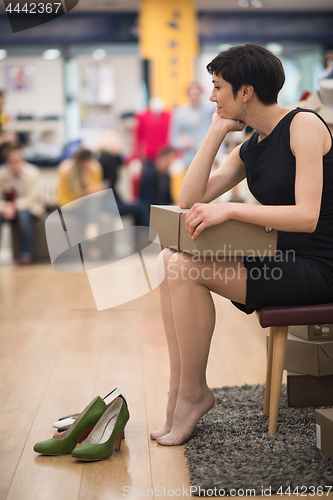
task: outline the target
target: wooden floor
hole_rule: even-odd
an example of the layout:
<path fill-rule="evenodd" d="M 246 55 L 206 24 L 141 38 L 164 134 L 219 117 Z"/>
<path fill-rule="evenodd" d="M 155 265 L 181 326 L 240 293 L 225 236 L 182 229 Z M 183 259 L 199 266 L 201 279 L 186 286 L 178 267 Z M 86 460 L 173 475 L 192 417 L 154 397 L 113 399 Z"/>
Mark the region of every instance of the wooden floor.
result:
<path fill-rule="evenodd" d="M 47 265 L 35 265 L 24 268 L 3 265 L 0 269 L 0 360 L 0 444 L 0 500 L 99 500 L 127 498 L 124 494 L 130 490 L 138 496 L 143 489 L 147 498 L 158 498 L 146 489 L 166 488 L 164 497 L 171 497 L 167 490 L 189 488 L 189 478 L 182 447 L 162 447 L 149 439 L 149 432 L 163 425 L 168 387 L 168 358 L 159 305 L 159 291 L 155 290 L 136 300 L 115 308 L 97 312 L 92 293 L 86 275 L 60 274 Z M 121 386 L 127 396 L 131 417 L 126 428 L 126 437 L 120 452 L 115 452 L 109 460 L 82 464 L 69 456 L 55 457 L 38 456 L 33 450 L 35 442 L 52 437 L 52 423 L 60 417 L 82 409 L 98 394 L 103 397 L 116 386 Z M 225 299 L 215 296 L 217 311 L 217 323 L 208 366 L 208 382 L 211 387 L 259 383 L 265 382 L 266 332 L 259 325 L 255 315 L 246 316 Z"/>

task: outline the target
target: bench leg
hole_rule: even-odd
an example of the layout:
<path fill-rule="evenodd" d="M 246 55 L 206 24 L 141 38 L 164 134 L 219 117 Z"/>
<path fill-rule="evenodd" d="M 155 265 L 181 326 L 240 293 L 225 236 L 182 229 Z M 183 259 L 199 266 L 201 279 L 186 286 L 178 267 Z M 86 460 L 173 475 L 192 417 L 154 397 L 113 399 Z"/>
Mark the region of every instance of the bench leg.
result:
<path fill-rule="evenodd" d="M 264 403 L 263 414 L 267 416 L 269 415 L 270 398 L 271 388 L 271 381 L 272 363 L 273 355 L 274 337 L 275 327 L 270 327 L 269 339 L 268 352 L 268 356 L 266 374 L 265 395 L 264 399 Z"/>
<path fill-rule="evenodd" d="M 279 326 L 275 327 L 274 336 L 273 354 L 271 378 L 270 406 L 269 409 L 269 427 L 268 434 L 273 436 L 276 432 L 281 390 L 283 372 L 285 359 L 288 331 L 288 326 Z"/>

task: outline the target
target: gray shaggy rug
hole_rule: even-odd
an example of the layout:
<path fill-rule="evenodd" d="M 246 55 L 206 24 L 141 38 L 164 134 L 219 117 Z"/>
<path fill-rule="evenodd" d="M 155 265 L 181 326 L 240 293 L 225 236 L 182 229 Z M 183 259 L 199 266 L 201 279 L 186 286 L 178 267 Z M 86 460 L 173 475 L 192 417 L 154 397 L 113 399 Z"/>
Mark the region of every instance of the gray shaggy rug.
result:
<path fill-rule="evenodd" d="M 201 418 L 189 441 L 185 444 L 185 452 L 191 480 L 191 494 L 195 496 L 234 496 L 236 489 L 239 496 L 250 496 L 245 489 L 252 489 L 252 495 L 262 495 L 262 487 L 266 490 L 266 496 L 273 493 L 285 492 L 290 486 L 289 494 L 297 491 L 304 496 L 315 492 L 312 488 L 323 487 L 325 497 L 333 483 L 333 460 L 322 454 L 316 445 L 315 408 L 287 408 L 286 385 L 282 386 L 277 435 L 268 437 L 268 417 L 262 415 L 264 396 L 264 385 L 245 386 L 241 387 L 225 387 L 213 390 L 216 400 L 215 406 Z"/>

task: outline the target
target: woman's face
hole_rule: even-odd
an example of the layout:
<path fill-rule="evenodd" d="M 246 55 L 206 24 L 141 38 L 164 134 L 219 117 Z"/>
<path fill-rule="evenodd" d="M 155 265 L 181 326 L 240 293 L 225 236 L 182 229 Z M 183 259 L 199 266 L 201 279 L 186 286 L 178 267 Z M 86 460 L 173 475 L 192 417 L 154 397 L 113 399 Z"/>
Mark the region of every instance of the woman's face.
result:
<path fill-rule="evenodd" d="M 232 85 L 228 82 L 224 80 L 221 76 L 217 76 L 213 73 L 212 81 L 214 86 L 210 99 L 212 102 L 216 103 L 217 107 L 217 113 L 222 117 L 226 119 L 241 120 L 243 116 L 243 112 L 244 106 L 242 98 L 242 89 L 239 91 L 235 100 L 232 89 Z"/>

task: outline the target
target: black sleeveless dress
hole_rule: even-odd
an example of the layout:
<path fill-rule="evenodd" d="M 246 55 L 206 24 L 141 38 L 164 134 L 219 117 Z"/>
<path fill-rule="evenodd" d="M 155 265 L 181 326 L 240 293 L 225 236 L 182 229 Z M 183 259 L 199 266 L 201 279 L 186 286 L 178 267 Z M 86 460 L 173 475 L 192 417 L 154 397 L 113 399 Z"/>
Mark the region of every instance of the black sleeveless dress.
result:
<path fill-rule="evenodd" d="M 323 189 L 320 213 L 316 230 L 312 233 L 278 231 L 277 253 L 275 257 L 244 257 L 247 278 L 246 305 L 233 302 L 235 306 L 248 314 L 263 306 L 286 305 L 303 305 L 333 302 L 333 141 L 331 149 L 323 158 Z M 313 112 L 327 125 L 319 115 L 311 110 L 297 108 L 286 115 L 276 126 L 271 133 L 258 143 L 258 132 L 254 132 L 250 139 L 243 143 L 240 150 L 240 157 L 245 164 L 248 186 L 254 197 L 263 205 L 295 205 L 295 177 L 296 171 L 295 158 L 290 149 L 290 123 L 298 112 Z"/>

